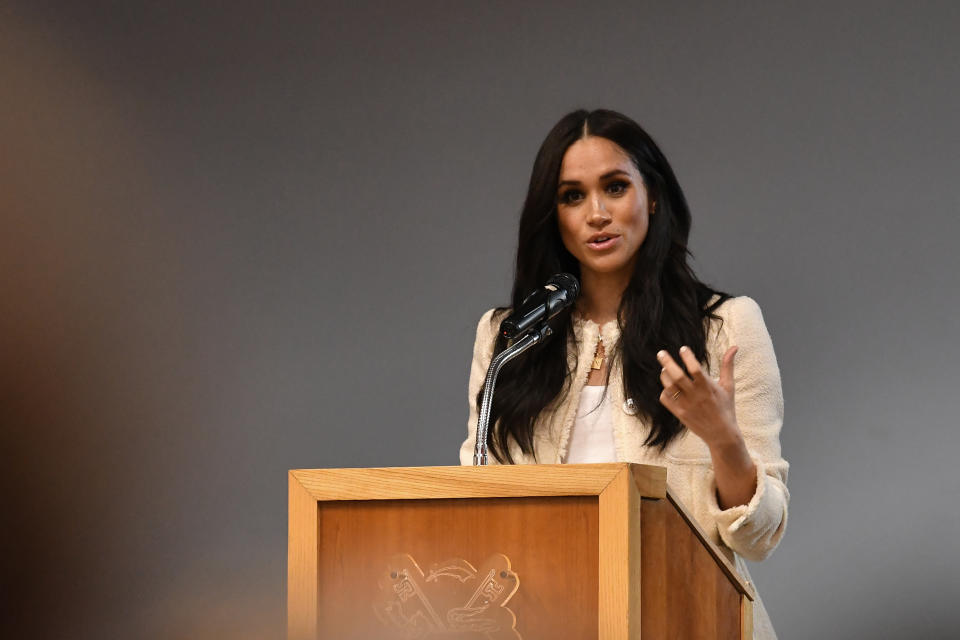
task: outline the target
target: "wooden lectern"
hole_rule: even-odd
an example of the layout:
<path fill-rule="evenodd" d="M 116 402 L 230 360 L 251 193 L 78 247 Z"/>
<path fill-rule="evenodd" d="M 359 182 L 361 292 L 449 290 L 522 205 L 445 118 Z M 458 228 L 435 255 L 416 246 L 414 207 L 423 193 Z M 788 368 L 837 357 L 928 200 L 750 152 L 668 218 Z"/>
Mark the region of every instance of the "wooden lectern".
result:
<path fill-rule="evenodd" d="M 752 639 L 752 590 L 715 545 L 711 543 L 667 488 L 665 467 L 618 463 L 614 464 L 294 470 L 289 472 L 288 633 L 289 640 L 411 638 L 438 639 L 609 640 L 683 638 Z"/>

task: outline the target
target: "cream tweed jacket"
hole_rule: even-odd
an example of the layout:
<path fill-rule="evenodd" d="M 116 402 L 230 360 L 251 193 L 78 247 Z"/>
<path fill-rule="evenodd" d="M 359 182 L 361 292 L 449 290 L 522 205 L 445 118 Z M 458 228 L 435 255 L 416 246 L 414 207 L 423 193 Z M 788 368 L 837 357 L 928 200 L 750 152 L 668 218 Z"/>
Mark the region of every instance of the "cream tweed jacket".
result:
<path fill-rule="evenodd" d="M 776 548 L 786 529 L 789 494 L 786 486 L 788 463 L 782 458 L 779 437 L 782 424 L 783 402 L 779 370 L 771 341 L 758 304 L 746 296 L 727 300 L 714 312 L 721 318 L 710 322 L 707 340 L 707 370 L 717 379 L 722 356 L 730 346 L 738 345 L 734 374 L 736 415 L 739 427 L 758 471 L 757 490 L 748 504 L 723 510 L 718 505 L 711 458 L 706 442 L 686 430 L 663 451 L 643 445 L 650 427 L 623 396 L 622 372 L 616 364 L 610 371 L 608 392 L 614 407 L 613 424 L 617 461 L 666 466 L 669 486 L 712 539 L 731 560 L 747 581 L 751 580 L 743 559 L 758 561 L 765 558 Z M 515 442 L 511 443 L 511 455 L 519 464 L 564 463 L 581 392 L 586 383 L 597 342 L 601 334 L 605 345 L 617 344 L 620 334 L 616 321 L 599 326 L 574 314 L 574 340 L 570 342 L 569 361 L 573 374 L 570 390 L 546 410 L 537 423 L 534 440 L 536 458 L 521 453 Z M 484 314 L 478 324 L 468 391 L 470 409 L 468 435 L 460 450 L 461 465 L 472 465 L 477 417 L 476 396 L 485 379 L 501 317 L 493 309 Z M 768 640 L 777 638 L 761 600 L 754 605 L 754 639 Z"/>

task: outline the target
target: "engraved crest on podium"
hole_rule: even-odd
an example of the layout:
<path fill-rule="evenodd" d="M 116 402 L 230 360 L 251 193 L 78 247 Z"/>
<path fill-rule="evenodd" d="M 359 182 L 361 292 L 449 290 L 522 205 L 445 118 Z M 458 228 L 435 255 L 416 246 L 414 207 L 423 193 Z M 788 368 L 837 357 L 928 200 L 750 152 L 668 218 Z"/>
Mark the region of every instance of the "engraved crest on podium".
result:
<path fill-rule="evenodd" d="M 490 640 L 522 640 L 515 628 L 516 616 L 506 605 L 519 588 L 519 578 L 511 568 L 511 561 L 503 554 L 493 554 L 476 568 L 465 560 L 457 558 L 433 564 L 425 573 L 409 554 L 397 554 L 388 559 L 387 568 L 378 580 L 379 596 L 373 605 L 378 618 L 400 638 L 437 640 L 441 638 L 466 637 Z"/>

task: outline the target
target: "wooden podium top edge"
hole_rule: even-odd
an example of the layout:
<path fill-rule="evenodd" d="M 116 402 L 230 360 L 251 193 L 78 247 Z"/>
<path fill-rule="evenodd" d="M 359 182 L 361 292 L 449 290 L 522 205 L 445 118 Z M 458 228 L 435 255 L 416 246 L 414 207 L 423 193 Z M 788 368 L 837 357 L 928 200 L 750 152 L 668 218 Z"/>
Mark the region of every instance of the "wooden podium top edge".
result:
<path fill-rule="evenodd" d="M 658 466 L 624 463 L 574 465 L 492 465 L 480 467 L 470 466 L 323 469 L 297 469 L 289 471 L 291 480 L 295 480 L 317 501 L 505 497 L 578 496 L 600 495 L 613 479 L 625 469 L 629 470 L 642 497 L 661 498 L 666 497 L 666 469 Z"/>

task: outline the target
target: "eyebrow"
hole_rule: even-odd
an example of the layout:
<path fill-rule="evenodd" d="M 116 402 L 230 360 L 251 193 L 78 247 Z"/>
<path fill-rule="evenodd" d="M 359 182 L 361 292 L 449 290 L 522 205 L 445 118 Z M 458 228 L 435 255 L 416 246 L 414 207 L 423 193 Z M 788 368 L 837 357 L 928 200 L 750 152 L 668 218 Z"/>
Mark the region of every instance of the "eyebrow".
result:
<path fill-rule="evenodd" d="M 609 171 L 600 176 L 600 179 L 603 180 L 620 174 L 630 176 L 627 172 L 621 169 L 615 169 L 610 171 Z M 567 185 L 577 185 L 582 183 L 577 180 L 563 180 L 558 183 L 558 188 Z"/>

